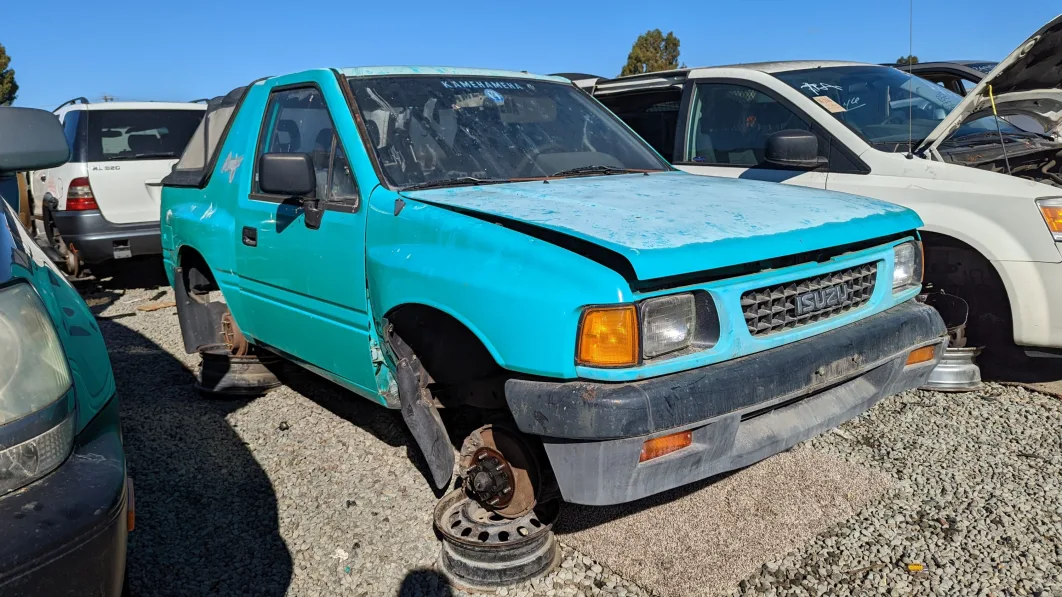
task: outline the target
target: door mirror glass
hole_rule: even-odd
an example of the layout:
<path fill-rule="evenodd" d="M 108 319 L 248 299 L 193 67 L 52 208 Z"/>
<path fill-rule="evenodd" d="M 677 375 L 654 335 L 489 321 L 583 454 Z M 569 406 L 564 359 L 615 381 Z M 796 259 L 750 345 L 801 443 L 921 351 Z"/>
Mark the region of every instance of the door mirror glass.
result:
<path fill-rule="evenodd" d="M 818 140 L 817 136 L 809 131 L 799 130 L 783 130 L 772 134 L 767 138 L 765 160 L 769 164 L 786 167 L 811 169 L 826 164 L 828 159 L 819 155 Z"/>
<path fill-rule="evenodd" d="M 70 160 L 70 150 L 63 129 L 55 115 L 43 110 L 28 108 L 0 107 L 0 173 L 5 173 L 45 169 L 60 165 Z"/>
<path fill-rule="evenodd" d="M 260 190 L 265 193 L 290 197 L 316 197 L 316 174 L 312 157 L 305 153 L 265 153 L 260 158 L 258 166 L 259 186 Z"/>

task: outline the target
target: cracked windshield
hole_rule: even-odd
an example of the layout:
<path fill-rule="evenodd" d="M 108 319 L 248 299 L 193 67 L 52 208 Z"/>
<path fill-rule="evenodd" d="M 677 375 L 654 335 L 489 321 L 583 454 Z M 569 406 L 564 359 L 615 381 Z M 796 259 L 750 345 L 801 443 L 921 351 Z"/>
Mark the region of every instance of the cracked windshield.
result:
<path fill-rule="evenodd" d="M 885 69 L 874 66 L 849 66 L 820 68 L 776 73 L 777 77 L 814 100 L 827 111 L 877 148 L 892 151 L 907 151 L 909 136 L 915 147 L 930 134 L 959 103 L 962 97 L 934 83 L 918 77 L 913 77 L 897 69 Z M 951 138 L 956 141 L 968 135 L 977 135 L 990 132 L 996 135 L 996 124 L 992 116 L 966 122 L 955 131 Z M 1003 133 L 1022 134 L 1020 130 L 1001 118 L 998 122 Z"/>
<path fill-rule="evenodd" d="M 349 79 L 376 156 L 391 184 L 400 188 L 466 185 L 550 177 L 667 170 L 667 165 L 611 115 L 571 85 L 514 78 L 405 76 Z"/>

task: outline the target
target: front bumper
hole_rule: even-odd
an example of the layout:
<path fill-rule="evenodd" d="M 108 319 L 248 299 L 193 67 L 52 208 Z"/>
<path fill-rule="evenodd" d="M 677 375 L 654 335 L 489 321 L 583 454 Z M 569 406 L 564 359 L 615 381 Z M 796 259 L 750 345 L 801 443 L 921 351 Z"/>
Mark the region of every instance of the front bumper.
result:
<path fill-rule="evenodd" d="M 98 209 L 85 211 L 50 211 L 50 216 L 63 240 L 68 245 L 73 244 L 85 264 L 100 263 L 111 259 L 161 254 L 160 230 L 158 222 L 141 222 L 125 224 L 118 224 L 108 221 Z"/>
<path fill-rule="evenodd" d="M 0 595 L 36 597 L 95 595 L 106 597 L 121 595 L 125 567 L 127 528 L 128 488 L 116 398 L 77 436 L 73 453 L 58 469 L 27 487 L 0 498 Z"/>
<path fill-rule="evenodd" d="M 934 309 L 910 301 L 847 326 L 764 352 L 689 371 L 629 383 L 559 382 L 510 379 L 506 384 L 506 399 L 521 431 L 541 436 L 565 501 L 599 506 L 626 502 L 754 463 L 855 417 L 886 396 L 921 386 L 944 352 L 939 346 L 932 361 L 906 367 L 907 355 L 916 347 L 945 344 L 947 330 Z M 646 439 L 692 429 L 693 445 L 669 455 L 639 464 L 640 451 Z"/>

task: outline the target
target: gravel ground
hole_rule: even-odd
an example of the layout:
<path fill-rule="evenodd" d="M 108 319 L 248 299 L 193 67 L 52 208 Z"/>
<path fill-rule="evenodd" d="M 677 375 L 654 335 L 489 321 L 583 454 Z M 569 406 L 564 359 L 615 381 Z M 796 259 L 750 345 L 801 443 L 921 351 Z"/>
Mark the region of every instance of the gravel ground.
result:
<path fill-rule="evenodd" d="M 286 385 L 254 400 L 210 400 L 200 397 L 191 384 L 198 357 L 184 354 L 174 307 L 140 310 L 172 301 L 172 291 L 142 282 L 85 290 L 86 301 L 96 310 L 108 343 L 122 406 L 123 426 L 130 472 L 136 486 L 137 524 L 128 544 L 128 580 L 132 596 L 178 595 L 271 596 L 381 595 L 428 596 L 463 595 L 434 570 L 439 549 L 430 516 L 436 499 L 418 466 L 419 456 L 397 413 L 362 400 L 309 373 L 293 372 Z M 589 596 L 594 595 L 641 596 L 648 594 L 577 551 L 564 546 L 562 564 L 544 579 L 498 591 L 503 595 Z"/>
<path fill-rule="evenodd" d="M 191 373 L 198 359 L 183 353 L 174 308 L 138 309 L 173 299 L 150 275 L 142 281 L 105 284 L 85 295 L 97 312 L 109 345 L 121 399 L 129 467 L 137 493 L 137 527 L 129 539 L 129 584 L 132 595 L 462 595 L 434 570 L 439 547 L 430 525 L 435 498 L 418 467 L 419 457 L 396 414 L 361 400 L 310 374 L 296 372 L 285 386 L 255 400 L 204 400 L 193 390 Z M 745 556 L 766 565 L 728 592 L 738 594 L 803 595 L 1062 595 L 1062 510 L 1058 481 L 1062 456 L 1062 417 L 1058 400 L 1014 387 L 991 384 L 975 395 L 913 392 L 886 400 L 863 417 L 799 447 L 894 480 L 891 489 L 797 546 L 777 544 L 778 553 Z M 497 592 L 504 595 L 657 595 L 680 594 L 619 577 L 591 543 L 579 550 L 574 539 L 563 549 L 563 565 L 542 580 Z M 704 574 L 706 562 L 681 557 L 665 576 Z M 586 514 L 584 523 L 607 526 L 623 520 Z M 613 551 L 630 549 L 606 529 L 602 533 Z M 711 492 L 713 483 L 705 483 L 696 492 Z"/>
<path fill-rule="evenodd" d="M 891 398 L 841 429 L 807 442 L 811 447 L 890 474 L 900 481 L 897 488 L 850 519 L 836 525 L 800 550 L 763 566 L 759 573 L 742 582 L 740 594 L 815 595 L 913 594 L 930 595 L 1062 595 L 1062 504 L 1059 487 L 1062 458 L 1062 413 L 1058 400 L 1019 388 L 988 383 L 981 392 L 954 394 L 918 391 Z"/>

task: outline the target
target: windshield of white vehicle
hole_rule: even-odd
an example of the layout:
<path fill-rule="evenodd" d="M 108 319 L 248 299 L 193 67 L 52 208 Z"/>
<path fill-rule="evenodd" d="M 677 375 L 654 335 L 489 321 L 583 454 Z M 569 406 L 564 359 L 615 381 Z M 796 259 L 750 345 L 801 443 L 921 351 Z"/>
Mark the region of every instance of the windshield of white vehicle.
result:
<path fill-rule="evenodd" d="M 398 188 L 469 185 L 558 176 L 602 175 L 619 173 L 668 170 L 669 166 L 614 116 L 572 85 L 524 78 L 419 75 L 409 76 L 353 77 L 349 80 L 372 147 L 389 183 Z"/>
<path fill-rule="evenodd" d="M 909 134 L 916 148 L 963 98 L 939 85 L 893 68 L 873 66 L 846 66 L 842 67 L 828 67 L 776 73 L 775 76 L 814 100 L 824 109 L 876 147 L 889 151 L 908 151 Z M 988 133 L 996 134 L 996 118 L 989 116 L 965 122 L 951 135 L 950 140 L 960 141 L 963 137 Z M 1023 134 L 1020 130 L 1000 118 L 999 127 L 1003 133 Z"/>

